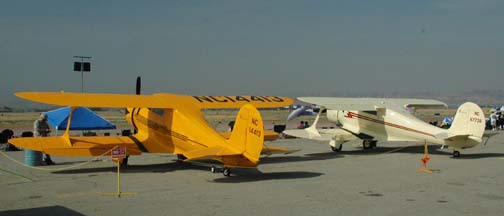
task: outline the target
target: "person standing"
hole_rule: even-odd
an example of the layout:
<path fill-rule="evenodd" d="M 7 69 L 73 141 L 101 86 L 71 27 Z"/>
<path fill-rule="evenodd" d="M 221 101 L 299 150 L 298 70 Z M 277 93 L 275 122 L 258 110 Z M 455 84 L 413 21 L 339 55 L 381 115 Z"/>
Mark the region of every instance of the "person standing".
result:
<path fill-rule="evenodd" d="M 492 127 L 492 131 L 493 130 L 495 131 L 497 128 L 497 115 L 494 113 L 496 112 L 492 112 L 490 115 L 490 123 Z"/>
<path fill-rule="evenodd" d="M 503 127 L 504 123 L 504 115 L 501 110 L 499 113 L 498 111 L 497 120 L 497 129 L 499 130 L 503 130 L 504 128 L 503 129 L 504 125 Z"/>
<path fill-rule="evenodd" d="M 47 137 L 51 131 L 50 127 L 47 121 L 47 115 L 43 113 L 41 113 L 40 117 L 34 123 L 34 133 L 35 137 Z M 53 165 L 55 164 L 52 160 L 49 154 L 44 154 L 43 161 L 46 165 Z"/>

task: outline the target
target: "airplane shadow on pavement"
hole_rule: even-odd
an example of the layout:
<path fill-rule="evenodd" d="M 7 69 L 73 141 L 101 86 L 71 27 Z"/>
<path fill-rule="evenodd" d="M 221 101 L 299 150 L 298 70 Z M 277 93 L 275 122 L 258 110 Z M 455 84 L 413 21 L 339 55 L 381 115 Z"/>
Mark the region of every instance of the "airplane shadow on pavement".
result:
<path fill-rule="evenodd" d="M 256 169 L 235 169 L 230 177 L 223 177 L 212 180 L 209 180 L 209 182 L 220 183 L 241 183 L 261 181 L 274 180 L 302 179 L 303 178 L 312 178 L 321 176 L 324 173 L 312 172 L 297 171 L 287 172 L 272 172 L 264 173 Z"/>
<path fill-rule="evenodd" d="M 212 161 L 194 161 L 190 162 L 177 162 L 139 165 L 129 164 L 125 167 L 121 167 L 121 173 L 162 173 L 171 172 L 189 169 L 209 171 L 211 165 L 215 165 L 217 167 L 222 167 L 222 164 Z M 299 156 L 292 155 L 282 156 L 278 155 L 260 158 L 260 162 L 259 165 L 263 164 L 286 163 L 291 162 L 314 161 L 319 161 L 339 158 L 344 156 L 332 152 L 327 153 L 321 153 L 317 155 Z M 105 172 L 116 172 L 117 168 L 111 162 L 109 166 L 105 167 L 83 168 L 75 168 L 67 170 L 55 171 L 51 173 L 57 174 L 77 174 L 82 173 Z"/>
<path fill-rule="evenodd" d="M 365 150 L 363 149 L 347 150 L 343 149 L 343 151 L 339 152 L 328 152 L 307 154 L 304 156 L 313 156 L 311 157 L 325 156 L 328 154 L 333 154 L 345 156 L 345 155 L 362 156 L 368 155 L 370 156 L 374 155 L 389 154 L 399 154 L 403 153 L 414 154 L 418 154 L 420 155 L 424 153 L 424 145 L 416 145 L 414 146 L 409 146 L 389 147 L 379 146 L 372 149 Z M 504 157 L 504 154 L 500 153 L 465 153 L 462 149 L 460 158 L 453 158 L 456 159 L 479 159 L 497 157 Z M 453 157 L 452 156 L 451 150 L 443 150 L 439 149 L 439 146 L 429 145 L 428 148 L 428 153 L 431 155 L 445 155 L 449 157 Z"/>
<path fill-rule="evenodd" d="M 332 152 L 325 152 L 323 153 L 311 154 L 307 154 L 303 156 L 280 156 L 280 155 L 265 157 L 260 158 L 260 164 L 266 164 L 283 163 L 293 162 L 314 161 L 318 161 L 334 159 L 341 158 L 345 156 L 343 155 Z"/>
<path fill-rule="evenodd" d="M 125 167 L 121 167 L 121 173 L 163 173 L 176 171 L 189 169 L 193 169 L 209 171 L 209 167 L 187 163 L 173 162 L 171 163 L 164 163 L 141 165 L 128 165 Z M 83 168 L 76 168 L 68 170 L 57 171 L 51 172 L 57 174 L 76 174 L 83 173 L 106 172 L 117 172 L 117 167 L 111 164 L 111 166 L 107 167 Z"/>
<path fill-rule="evenodd" d="M 85 215 L 63 206 L 55 205 L 57 206 L 51 206 L 34 208 L 22 209 L 14 210 L 0 211 L 0 216 L 27 216 L 43 215 L 64 216 L 83 216 Z"/>

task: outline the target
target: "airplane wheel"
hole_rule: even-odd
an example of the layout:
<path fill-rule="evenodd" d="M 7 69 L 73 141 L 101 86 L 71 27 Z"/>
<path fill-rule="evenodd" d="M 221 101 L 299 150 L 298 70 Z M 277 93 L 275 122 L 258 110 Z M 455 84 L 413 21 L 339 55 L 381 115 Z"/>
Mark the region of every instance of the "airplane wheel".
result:
<path fill-rule="evenodd" d="M 342 145 L 339 145 L 339 147 L 336 147 L 330 146 L 332 151 L 336 152 L 340 152 L 342 149 Z"/>
<path fill-rule="evenodd" d="M 371 148 L 373 148 L 377 146 L 377 142 L 378 141 L 374 140 L 372 141 L 371 142 Z"/>
<path fill-rule="evenodd" d="M 216 167 L 212 165 L 210 170 L 211 172 L 212 173 L 216 173 Z"/>
<path fill-rule="evenodd" d="M 363 149 L 368 149 L 372 148 L 371 140 L 364 140 L 363 143 Z"/>
<path fill-rule="evenodd" d="M 223 175 L 227 177 L 229 177 L 231 173 L 231 172 L 230 168 L 225 167 L 223 170 Z"/>
<path fill-rule="evenodd" d="M 182 161 L 186 159 L 188 159 L 182 154 L 177 154 L 176 157 L 177 155 L 177 160 Z"/>
<path fill-rule="evenodd" d="M 455 158 L 459 158 L 460 156 L 460 152 L 456 150 L 454 150 L 453 153 L 453 157 Z"/>

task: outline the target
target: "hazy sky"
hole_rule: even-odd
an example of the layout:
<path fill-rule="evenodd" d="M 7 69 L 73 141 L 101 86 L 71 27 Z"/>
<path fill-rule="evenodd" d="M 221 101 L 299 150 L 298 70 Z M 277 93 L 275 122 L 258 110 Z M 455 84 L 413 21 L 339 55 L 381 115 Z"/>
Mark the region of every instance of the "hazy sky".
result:
<path fill-rule="evenodd" d="M 80 73 L 72 72 L 73 55 L 92 55 L 92 72 L 85 74 L 85 91 L 90 92 L 134 93 L 135 76 L 143 76 L 143 93 L 168 92 L 195 95 L 234 95 L 238 94 L 299 96 L 304 95 L 327 95 L 340 92 L 361 93 L 404 91 L 460 91 L 502 89 L 504 77 L 504 0 L 428 0 L 416 1 L 394 0 L 265 1 L 197 1 L 181 0 L 159 1 L 28 1 L 2 1 L 0 9 L 0 104 L 12 100 L 12 93 L 19 91 L 81 91 Z"/>

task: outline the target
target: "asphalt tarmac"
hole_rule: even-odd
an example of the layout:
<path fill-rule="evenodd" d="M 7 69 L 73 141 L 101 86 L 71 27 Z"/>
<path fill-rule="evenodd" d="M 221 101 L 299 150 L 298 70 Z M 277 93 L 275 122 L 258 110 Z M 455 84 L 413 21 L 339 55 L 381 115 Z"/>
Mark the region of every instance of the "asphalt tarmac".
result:
<path fill-rule="evenodd" d="M 58 171 L 36 170 L 20 166 L 0 154 L 0 216 L 10 215 L 214 215 L 504 215 L 504 159 L 504 132 L 492 138 L 487 144 L 464 150 L 460 158 L 452 158 L 450 149 L 441 150 L 435 145 L 429 146 L 430 160 L 428 167 L 437 171 L 433 173 L 416 172 L 421 168 L 420 160 L 423 155 L 423 146 L 418 143 L 378 143 L 378 147 L 370 150 L 363 150 L 357 142 L 346 143 L 341 153 L 332 152 L 327 144 L 301 139 L 281 139 L 267 144 L 302 150 L 290 155 L 276 155 L 262 158 L 258 169 L 232 170 L 232 177 L 225 177 L 220 173 L 211 173 L 208 167 L 194 164 L 182 164 L 174 162 L 175 155 L 147 154 L 130 158 L 128 167 L 121 170 L 121 191 L 137 193 L 120 197 L 98 194 L 102 192 L 117 192 L 117 169 L 107 156 L 86 164 L 81 164 L 94 158 L 52 157 L 58 165 L 38 167 L 50 169 L 63 169 Z M 23 162 L 23 152 L 6 152 L 13 158 Z"/>

